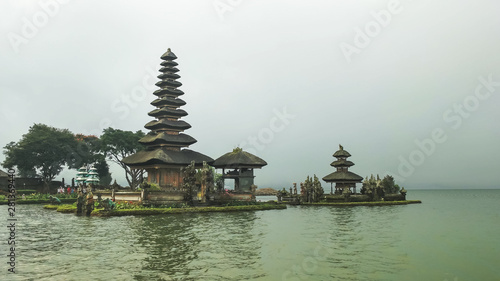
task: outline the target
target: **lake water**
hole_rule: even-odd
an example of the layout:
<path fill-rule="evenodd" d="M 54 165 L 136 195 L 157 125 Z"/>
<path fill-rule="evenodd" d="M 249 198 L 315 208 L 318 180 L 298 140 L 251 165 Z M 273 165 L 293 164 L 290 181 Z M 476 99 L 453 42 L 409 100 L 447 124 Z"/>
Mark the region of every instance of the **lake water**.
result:
<path fill-rule="evenodd" d="M 423 204 L 370 207 L 322 207 L 290 206 L 285 210 L 226 213 L 184 214 L 161 216 L 97 218 L 81 217 L 42 209 L 42 205 L 18 205 L 17 213 L 16 274 L 7 274 L 7 228 L 0 229 L 0 248 L 1 280 L 279 280 L 500 280 L 500 190 L 424 190 L 408 192 L 408 199 L 421 199 Z M 7 206 L 0 206 L 0 219 L 7 222 Z"/>

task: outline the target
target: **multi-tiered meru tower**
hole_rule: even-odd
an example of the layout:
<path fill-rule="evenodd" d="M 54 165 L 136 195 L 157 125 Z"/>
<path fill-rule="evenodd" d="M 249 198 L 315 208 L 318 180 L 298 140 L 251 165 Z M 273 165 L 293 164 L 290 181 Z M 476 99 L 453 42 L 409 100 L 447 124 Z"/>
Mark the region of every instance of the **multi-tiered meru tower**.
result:
<path fill-rule="evenodd" d="M 336 168 L 336 171 L 324 177 L 323 176 L 323 181 L 331 183 L 332 187 L 331 188 L 333 194 L 333 183 L 335 183 L 335 194 L 340 194 L 344 193 L 344 190 L 351 191 L 350 188 L 353 188 L 354 193 L 356 193 L 355 187 L 356 183 L 360 183 L 363 179 L 362 177 L 352 172 L 348 171 L 348 168 L 354 165 L 354 163 L 346 159 L 352 155 L 343 149 L 342 145 L 339 145 L 339 150 L 334 153 L 333 156 L 338 159 L 330 164 L 330 165 Z"/>
<path fill-rule="evenodd" d="M 176 60 L 176 55 L 169 49 L 161 57 L 163 66 L 160 70 L 161 74 L 157 77 L 162 80 L 155 84 L 161 88 L 152 93 L 158 97 L 151 104 L 157 108 L 147 114 L 157 119 L 146 124 L 145 128 L 151 130 L 148 134 L 139 141 L 146 146 L 146 150 L 141 151 L 127 157 L 122 160 L 125 164 L 134 169 L 145 169 L 148 174 L 148 182 L 156 183 L 165 188 L 179 188 L 182 183 L 182 177 L 181 168 L 189 165 L 191 161 L 195 161 L 196 166 L 201 167 L 204 161 L 211 164 L 214 160 L 208 156 L 185 148 L 195 143 L 196 139 L 182 132 L 192 127 L 186 122 L 179 119 L 188 115 L 186 111 L 179 108 L 187 103 L 178 97 L 185 93 L 177 88 L 183 84 L 176 80 L 179 78 Z"/>

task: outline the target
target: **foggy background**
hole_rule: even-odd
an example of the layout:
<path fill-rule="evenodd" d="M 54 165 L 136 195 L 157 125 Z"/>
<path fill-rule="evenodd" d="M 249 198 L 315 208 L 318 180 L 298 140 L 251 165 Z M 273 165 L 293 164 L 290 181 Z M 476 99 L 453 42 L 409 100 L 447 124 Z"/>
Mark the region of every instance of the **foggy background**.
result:
<path fill-rule="evenodd" d="M 11 141 L 19 141 L 33 123 L 40 123 L 77 133 L 101 135 L 104 128 L 148 132 L 143 126 L 152 119 L 146 114 L 152 110 L 161 55 L 169 48 L 176 54 L 186 106 L 182 107 L 189 115 L 182 119 L 193 126 L 186 133 L 199 141 L 188 148 L 203 153 L 215 159 L 238 146 L 266 160 L 268 165 L 256 171 L 256 184 L 260 187 L 288 187 L 314 174 L 321 178 L 333 172 L 332 155 L 341 143 L 355 164 L 350 170 L 364 177 L 374 174 L 393 175 L 398 183 L 408 189 L 427 188 L 497 188 L 499 178 L 500 138 L 498 105 L 500 101 L 500 1 L 240 1 L 220 0 L 214 1 L 0 1 L 0 88 L 1 148 Z M 125 186 L 124 171 L 111 164 L 112 177 Z M 76 177 L 76 170 L 66 170 L 55 179 Z M 322 182 L 326 191 L 330 185 Z"/>

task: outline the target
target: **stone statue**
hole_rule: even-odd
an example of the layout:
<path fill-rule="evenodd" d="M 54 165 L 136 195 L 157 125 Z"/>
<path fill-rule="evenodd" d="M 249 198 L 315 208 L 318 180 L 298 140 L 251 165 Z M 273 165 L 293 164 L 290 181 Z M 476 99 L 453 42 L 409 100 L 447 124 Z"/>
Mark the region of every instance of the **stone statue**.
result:
<path fill-rule="evenodd" d="M 60 205 L 61 203 L 60 199 L 56 197 L 50 196 L 49 195 L 50 203 L 56 205 Z"/>
<path fill-rule="evenodd" d="M 78 192 L 77 203 L 77 214 L 82 214 L 83 210 L 84 200 L 83 194 L 80 188 L 79 188 Z"/>
<path fill-rule="evenodd" d="M 115 208 L 116 206 L 116 204 L 110 199 L 108 198 L 103 201 L 104 210 L 109 211 Z"/>
<path fill-rule="evenodd" d="M 89 191 L 86 198 L 86 215 L 89 216 L 92 211 L 94 207 L 94 202 L 93 195 L 91 191 Z"/>

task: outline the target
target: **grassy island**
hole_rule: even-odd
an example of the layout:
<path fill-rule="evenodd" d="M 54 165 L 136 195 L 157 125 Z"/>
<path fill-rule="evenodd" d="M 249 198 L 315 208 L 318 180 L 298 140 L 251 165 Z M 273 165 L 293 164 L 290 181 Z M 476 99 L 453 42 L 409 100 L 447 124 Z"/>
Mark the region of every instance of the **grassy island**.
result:
<path fill-rule="evenodd" d="M 265 210 L 282 209 L 286 209 L 286 205 L 282 204 L 265 204 L 248 205 L 234 206 L 223 206 L 217 207 L 213 206 L 207 207 L 198 207 L 176 208 L 152 208 L 130 209 L 115 209 L 110 211 L 106 211 L 103 209 L 98 209 L 93 211 L 91 215 L 94 216 L 99 216 L 103 217 L 116 216 L 143 215 L 177 214 L 184 213 L 195 213 L 218 212 L 250 211 Z"/>
<path fill-rule="evenodd" d="M 56 210 L 57 212 L 68 213 L 76 213 L 77 208 L 75 205 L 63 204 L 61 205 L 44 205 L 43 207 L 46 209 L 52 210 Z"/>
<path fill-rule="evenodd" d="M 252 211 L 264 210 L 283 209 L 287 208 L 285 204 L 259 203 L 255 203 L 257 204 L 232 206 L 219 206 L 197 207 L 161 207 L 153 208 L 130 204 L 130 208 L 120 208 L 109 211 L 102 209 L 94 209 L 90 215 L 103 217 L 118 216 L 143 215 L 177 214 L 184 213 L 195 213 L 218 212 Z M 65 204 L 61 205 L 44 205 L 43 208 L 51 210 L 55 210 L 62 213 L 76 213 L 77 208 L 75 204 L 72 205 Z"/>

